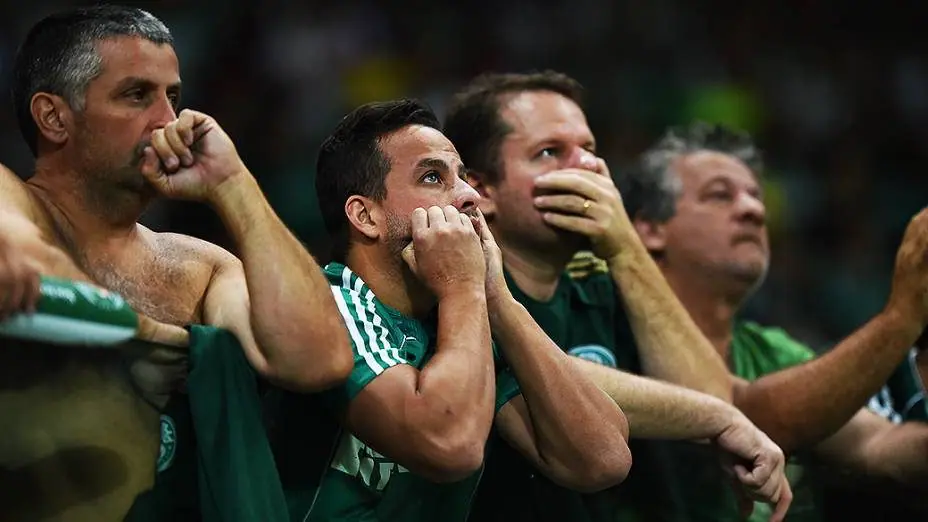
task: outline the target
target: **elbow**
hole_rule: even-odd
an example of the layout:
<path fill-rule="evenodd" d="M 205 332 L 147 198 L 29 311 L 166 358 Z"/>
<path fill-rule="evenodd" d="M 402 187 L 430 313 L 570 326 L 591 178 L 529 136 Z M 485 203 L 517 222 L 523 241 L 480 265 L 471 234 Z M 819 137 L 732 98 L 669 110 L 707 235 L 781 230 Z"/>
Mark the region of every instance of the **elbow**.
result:
<path fill-rule="evenodd" d="M 625 441 L 621 440 L 606 451 L 600 453 L 594 461 L 585 463 L 582 469 L 578 469 L 564 485 L 576 491 L 586 494 L 599 492 L 622 483 L 627 477 L 632 467 L 632 455 Z"/>
<path fill-rule="evenodd" d="M 255 367 L 256 371 L 263 377 L 269 381 L 288 390 L 300 393 L 314 393 L 330 389 L 343 383 L 349 376 L 353 368 L 353 362 L 351 353 L 346 346 L 340 346 L 335 350 L 330 350 L 321 358 L 302 358 L 298 361 L 288 360 L 266 360 L 265 364 Z"/>
<path fill-rule="evenodd" d="M 266 378 L 292 391 L 303 393 L 321 392 L 342 384 L 350 375 L 353 369 L 353 357 L 350 345 L 344 335 L 334 338 L 330 335 L 316 337 L 307 344 L 294 345 L 292 349 L 295 353 L 302 354 L 298 357 L 270 359 L 265 366 Z M 316 346 L 318 349 L 307 349 L 308 346 Z M 320 338 L 327 342 L 319 343 Z"/>
<path fill-rule="evenodd" d="M 322 382 L 320 384 L 322 390 L 328 389 L 343 383 L 351 374 L 351 372 L 354 368 L 354 358 L 347 338 L 340 338 L 333 348 L 326 355 L 321 374 L 317 379 Z"/>
<path fill-rule="evenodd" d="M 464 480 L 478 471 L 484 463 L 485 440 L 474 437 L 444 437 L 444 440 L 434 440 L 427 444 L 424 454 L 426 463 L 418 473 L 434 483 L 450 483 Z"/>
<path fill-rule="evenodd" d="M 314 344 L 319 345 L 319 339 L 324 339 L 329 342 L 323 343 L 328 347 L 320 354 L 316 354 L 319 360 L 313 378 L 317 392 L 334 387 L 344 382 L 350 375 L 354 366 L 353 353 L 344 324 L 337 320 L 328 331 L 314 337 Z"/>

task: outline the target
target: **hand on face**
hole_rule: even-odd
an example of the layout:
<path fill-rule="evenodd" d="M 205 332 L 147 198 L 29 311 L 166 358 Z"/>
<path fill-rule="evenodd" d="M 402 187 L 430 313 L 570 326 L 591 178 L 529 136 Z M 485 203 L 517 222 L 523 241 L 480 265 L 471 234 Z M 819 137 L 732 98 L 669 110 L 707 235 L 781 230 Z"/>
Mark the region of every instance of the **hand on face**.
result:
<path fill-rule="evenodd" d="M 150 146 L 145 148 L 141 171 L 144 177 L 163 195 L 170 198 L 208 201 L 215 196 L 217 188 L 224 182 L 247 171 L 230 138 L 212 118 L 202 113 L 190 110 L 183 110 L 175 121 L 152 132 Z"/>
<path fill-rule="evenodd" d="M 914 329 L 921 333 L 928 324 L 928 207 L 912 218 L 906 229 L 902 242 L 897 252 L 891 292 L 886 308 L 898 317 L 902 318 Z"/>
<path fill-rule="evenodd" d="M 635 232 L 626 212 L 620 195 L 603 160 L 596 158 L 596 171 L 577 169 L 567 169 L 550 172 L 535 179 L 535 187 L 546 193 L 535 198 L 535 207 L 543 212 L 543 218 L 549 225 L 586 236 L 590 239 L 594 254 L 603 259 L 609 259 L 618 254 L 625 242 L 635 237 Z"/>
<path fill-rule="evenodd" d="M 486 291 L 488 301 L 492 302 L 503 296 L 508 295 L 508 287 L 505 280 L 501 250 L 492 234 L 483 214 L 478 209 L 479 233 L 484 252 L 484 256 L 487 268 L 486 281 Z"/>
<path fill-rule="evenodd" d="M 460 291 L 484 290 L 487 276 L 484 250 L 470 217 L 461 213 L 453 205 L 442 208 L 433 206 L 426 209 L 416 208 L 411 215 L 412 243 L 403 250 L 402 256 L 413 272 L 435 295 L 439 300 L 444 296 Z"/>

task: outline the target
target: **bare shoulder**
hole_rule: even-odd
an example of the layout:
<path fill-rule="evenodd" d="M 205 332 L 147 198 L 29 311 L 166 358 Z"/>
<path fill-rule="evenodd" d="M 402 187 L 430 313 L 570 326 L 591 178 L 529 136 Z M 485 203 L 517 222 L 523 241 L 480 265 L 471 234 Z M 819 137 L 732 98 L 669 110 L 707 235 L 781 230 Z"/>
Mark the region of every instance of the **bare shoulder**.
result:
<path fill-rule="evenodd" d="M 35 220 L 35 204 L 32 196 L 26 186 L 25 182 L 21 179 L 11 170 L 4 165 L 0 163 L 0 211 L 13 212 L 18 213 L 31 220 Z"/>
<path fill-rule="evenodd" d="M 211 266 L 214 270 L 232 266 L 240 266 L 240 261 L 229 251 L 213 243 L 189 235 L 163 232 L 159 233 L 149 231 L 156 239 L 161 252 L 179 261 L 200 263 Z"/>

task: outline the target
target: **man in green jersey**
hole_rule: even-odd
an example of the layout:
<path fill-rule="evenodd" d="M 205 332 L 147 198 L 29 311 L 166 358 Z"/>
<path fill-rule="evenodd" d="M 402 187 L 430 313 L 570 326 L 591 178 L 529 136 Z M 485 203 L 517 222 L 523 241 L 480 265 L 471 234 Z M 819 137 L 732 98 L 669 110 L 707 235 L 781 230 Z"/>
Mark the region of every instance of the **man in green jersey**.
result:
<path fill-rule="evenodd" d="M 475 79 L 452 99 L 444 129 L 461 153 L 471 182 L 482 195 L 481 208 L 502 249 L 506 275 L 513 293 L 564 352 L 575 355 L 574 363 L 627 412 L 632 437 L 642 439 L 709 440 L 737 465 L 735 479 L 757 498 L 777 504 L 782 514 L 792 499 L 782 471 L 783 455 L 777 447 L 729 404 L 732 386 L 700 377 L 704 372 L 726 378 L 728 372 L 677 300 L 632 228 L 604 161 L 596 156 L 595 140 L 581 108 L 580 88 L 576 81 L 555 71 L 529 74 L 490 74 Z M 664 443 L 631 442 L 636 464 L 627 482 L 616 490 L 588 496 L 545 478 L 530 463 L 505 447 L 491 454 L 475 506 L 473 520 L 685 520 L 679 488 L 672 480 L 676 463 L 668 461 Z M 591 248 L 606 262 L 577 267 L 574 276 L 567 274 L 567 265 L 578 250 Z M 617 370 L 646 374 L 698 388 L 714 397 Z"/>
<path fill-rule="evenodd" d="M 321 400 L 342 425 L 329 444 L 303 450 L 317 455 L 297 460 L 287 448 L 307 444 L 301 435 L 278 420 L 273 438 L 281 464 L 282 479 L 290 499 L 292 520 L 464 521 L 480 475 L 491 424 L 495 425 L 506 441 L 552 480 L 586 492 L 600 490 L 624 480 L 630 465 L 625 417 L 615 404 L 582 376 L 510 293 L 502 273 L 499 250 L 477 210 L 477 193 L 464 181 L 464 167 L 453 145 L 438 129 L 440 123 L 429 108 L 413 99 L 366 104 L 349 113 L 322 144 L 317 162 L 316 185 L 322 213 L 334 244 L 334 260 L 325 269 L 354 349 L 355 367 L 346 384 L 324 394 Z M 307 402 L 306 409 L 287 408 L 286 414 L 309 416 L 313 411 Z M 495 362 L 491 335 L 500 353 Z"/>
<path fill-rule="evenodd" d="M 924 296 L 928 275 L 924 259 L 928 245 L 928 211 L 924 211 L 911 220 L 897 255 L 891 295 L 883 311 L 820 358 L 782 330 L 738 319 L 739 310 L 763 280 L 770 260 L 758 154 L 749 136 L 712 125 L 699 123 L 670 131 L 641 157 L 640 167 L 626 174 L 619 183 L 637 230 L 679 298 L 731 371 L 735 382 L 734 403 L 790 454 L 825 464 L 814 477 L 794 460 L 788 470 L 795 496 L 789 520 L 821 520 L 818 488 L 850 472 L 924 488 L 928 482 L 928 427 L 920 423 L 895 423 L 865 406 L 907 357 L 928 320 L 928 303 Z M 734 509 L 730 496 L 721 500 L 719 495 L 706 488 L 692 488 L 691 505 L 712 520 L 729 519 Z M 895 388 L 903 390 L 895 407 L 901 410 L 921 389 L 908 365 L 900 369 L 906 382 Z M 704 475 L 692 481 L 705 486 L 714 483 Z M 764 509 L 755 510 L 756 520 L 763 520 Z"/>
<path fill-rule="evenodd" d="M 134 8 L 102 5 L 53 14 L 39 21 L 28 33 L 12 66 L 13 101 L 20 128 L 35 157 L 35 173 L 26 182 L 0 167 L 0 317 L 35 309 L 42 275 L 90 282 L 118 293 L 143 317 L 139 338 L 187 347 L 189 333 L 181 327 L 194 323 L 211 324 L 234 332 L 254 372 L 279 384 L 302 390 L 320 390 L 343 380 L 351 368 L 347 337 L 320 267 L 274 213 L 229 138 L 213 118 L 190 110 L 179 113 L 180 71 L 169 29 L 150 13 Z M 0 352 L 0 412 L 4 433 L 0 441 L 0 474 L 10 480 L 2 495 L 22 502 L 26 511 L 8 515 L 0 501 L 0 520 L 123 520 L 138 493 L 151 487 L 157 470 L 177 466 L 190 441 L 175 439 L 177 424 L 161 415 L 169 394 L 181 388 L 186 371 L 170 372 L 159 351 L 89 350 L 4 341 Z M 217 246 L 192 237 L 153 231 L 138 222 L 145 210 L 157 196 L 198 200 L 210 204 L 223 220 L 241 259 Z M 186 478 L 186 489 L 196 488 L 196 464 Z"/>

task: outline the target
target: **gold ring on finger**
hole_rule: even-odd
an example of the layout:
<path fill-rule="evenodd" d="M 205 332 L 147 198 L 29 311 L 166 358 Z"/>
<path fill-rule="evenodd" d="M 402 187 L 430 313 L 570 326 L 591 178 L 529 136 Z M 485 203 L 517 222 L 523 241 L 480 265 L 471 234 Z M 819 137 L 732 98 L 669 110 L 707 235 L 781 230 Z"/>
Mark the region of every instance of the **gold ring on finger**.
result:
<path fill-rule="evenodd" d="M 587 199 L 586 199 L 583 204 L 582 208 L 584 214 L 587 214 L 592 204 L 591 200 Z"/>

